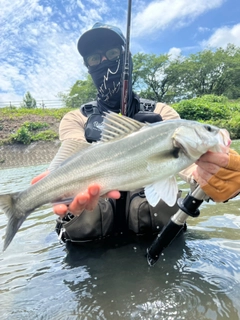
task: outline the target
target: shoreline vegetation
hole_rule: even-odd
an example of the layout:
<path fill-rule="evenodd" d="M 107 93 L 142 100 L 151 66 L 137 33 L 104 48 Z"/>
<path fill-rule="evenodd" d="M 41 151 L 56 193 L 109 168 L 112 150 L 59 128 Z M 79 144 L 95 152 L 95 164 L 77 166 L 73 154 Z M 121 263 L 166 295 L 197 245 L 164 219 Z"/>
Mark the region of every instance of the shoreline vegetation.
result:
<path fill-rule="evenodd" d="M 38 108 L 19 108 L 12 106 L 0 109 L 0 169 L 15 167 L 45 164 L 50 163 L 57 151 L 60 145 L 58 138 L 58 130 L 60 121 L 64 115 L 72 109 L 70 108 L 60 108 L 56 109 Z M 194 120 L 215 125 L 222 128 L 226 128 L 229 132 L 232 140 L 236 139 L 240 139 L 240 99 L 236 100 L 230 100 L 224 96 L 207 95 L 183 101 L 171 105 L 180 115 L 182 119 Z"/>
<path fill-rule="evenodd" d="M 60 145 L 60 141 L 58 139 L 58 130 L 60 121 L 65 113 L 71 110 L 69 108 L 47 109 L 34 108 L 34 109 L 10 107 L 0 108 L 0 169 L 25 166 L 38 165 L 50 163 L 57 151 Z"/>

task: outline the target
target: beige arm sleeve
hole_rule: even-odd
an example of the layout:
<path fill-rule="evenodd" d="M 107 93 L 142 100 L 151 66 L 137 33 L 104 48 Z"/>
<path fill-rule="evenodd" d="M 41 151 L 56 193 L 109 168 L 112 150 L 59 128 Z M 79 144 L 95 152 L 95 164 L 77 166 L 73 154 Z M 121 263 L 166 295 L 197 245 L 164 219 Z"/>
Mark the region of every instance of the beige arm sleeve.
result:
<path fill-rule="evenodd" d="M 183 179 L 183 180 L 191 185 L 191 184 L 195 184 L 194 180 L 192 176 L 192 172 L 196 169 L 197 165 L 194 163 L 188 167 L 180 172 L 178 173 L 180 174 L 178 174 L 181 179 Z"/>
<path fill-rule="evenodd" d="M 180 117 L 179 115 L 173 108 L 166 104 L 162 103 L 157 103 L 154 111 L 155 113 L 159 113 L 161 116 L 163 120 L 180 119 Z"/>
<path fill-rule="evenodd" d="M 79 110 L 75 110 L 67 113 L 63 118 L 60 123 L 59 130 L 59 136 L 62 143 L 56 155 L 50 164 L 48 170 L 51 171 L 55 169 L 64 161 L 75 153 L 82 149 L 86 147 L 86 144 L 89 145 L 86 141 L 85 137 L 84 126 L 87 120 L 87 118 L 83 116 Z"/>

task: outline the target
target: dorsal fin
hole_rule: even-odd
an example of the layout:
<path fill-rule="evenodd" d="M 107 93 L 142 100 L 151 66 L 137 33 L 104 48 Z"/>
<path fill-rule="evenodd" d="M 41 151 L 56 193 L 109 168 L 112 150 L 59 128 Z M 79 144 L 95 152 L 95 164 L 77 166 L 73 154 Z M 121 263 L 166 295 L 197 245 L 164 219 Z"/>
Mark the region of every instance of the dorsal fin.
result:
<path fill-rule="evenodd" d="M 142 123 L 122 115 L 111 112 L 110 113 L 106 113 L 104 116 L 101 138 L 100 142 L 106 142 L 114 140 L 120 139 L 130 134 L 139 130 L 143 127 L 146 126 Z"/>

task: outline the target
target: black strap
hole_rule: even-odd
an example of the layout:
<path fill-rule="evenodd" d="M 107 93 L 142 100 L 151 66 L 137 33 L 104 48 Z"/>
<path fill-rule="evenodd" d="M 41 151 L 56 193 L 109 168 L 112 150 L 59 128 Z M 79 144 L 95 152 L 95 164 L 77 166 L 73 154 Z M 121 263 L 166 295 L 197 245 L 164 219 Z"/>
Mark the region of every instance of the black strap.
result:
<path fill-rule="evenodd" d="M 134 115 L 133 119 L 134 119 L 140 122 L 147 123 L 153 123 L 157 122 L 162 121 L 162 118 L 160 114 L 155 113 L 151 111 L 140 111 Z"/>
<path fill-rule="evenodd" d="M 92 101 L 85 104 L 80 107 L 80 111 L 84 116 L 89 117 L 85 125 L 85 136 L 86 140 L 90 143 L 95 142 L 100 140 L 101 136 L 101 127 L 103 120 L 103 116 L 97 107 L 97 101 Z M 133 115 L 133 119 L 137 120 L 144 123 L 153 123 L 157 122 L 162 121 L 162 117 L 158 114 L 153 112 L 156 104 L 155 101 L 150 100 L 146 99 L 140 99 L 140 111 Z"/>
<path fill-rule="evenodd" d="M 103 116 L 96 107 L 93 107 L 93 111 L 92 112 L 89 116 L 87 121 L 85 125 L 85 136 L 86 140 L 90 143 L 95 142 L 100 140 L 102 131 L 101 128 L 101 127 L 103 120 Z"/>
<path fill-rule="evenodd" d="M 126 215 L 126 206 L 127 192 L 125 191 L 121 191 L 120 194 L 121 194 L 120 198 L 116 200 L 116 209 L 114 219 L 114 232 L 118 234 L 124 232 L 124 233 L 128 231 Z"/>
<path fill-rule="evenodd" d="M 88 117 L 93 113 L 94 109 L 95 106 L 97 109 L 97 101 L 92 101 L 90 102 L 89 102 L 85 104 L 81 105 L 80 110 L 80 111 L 84 116 Z"/>

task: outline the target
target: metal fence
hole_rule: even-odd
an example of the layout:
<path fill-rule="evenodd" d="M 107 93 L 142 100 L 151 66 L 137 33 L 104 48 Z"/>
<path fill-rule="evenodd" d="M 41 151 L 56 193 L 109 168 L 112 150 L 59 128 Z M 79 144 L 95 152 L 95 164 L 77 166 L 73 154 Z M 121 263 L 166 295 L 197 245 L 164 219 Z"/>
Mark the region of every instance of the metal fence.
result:
<path fill-rule="evenodd" d="M 38 108 L 42 108 L 40 109 L 48 108 L 46 109 L 55 108 L 60 108 L 64 107 L 63 101 L 59 99 L 55 99 L 53 100 L 36 100 L 37 109 Z M 23 100 L 19 101 L 0 101 L 0 108 L 11 107 L 9 108 L 16 107 L 21 107 L 23 103 Z"/>

